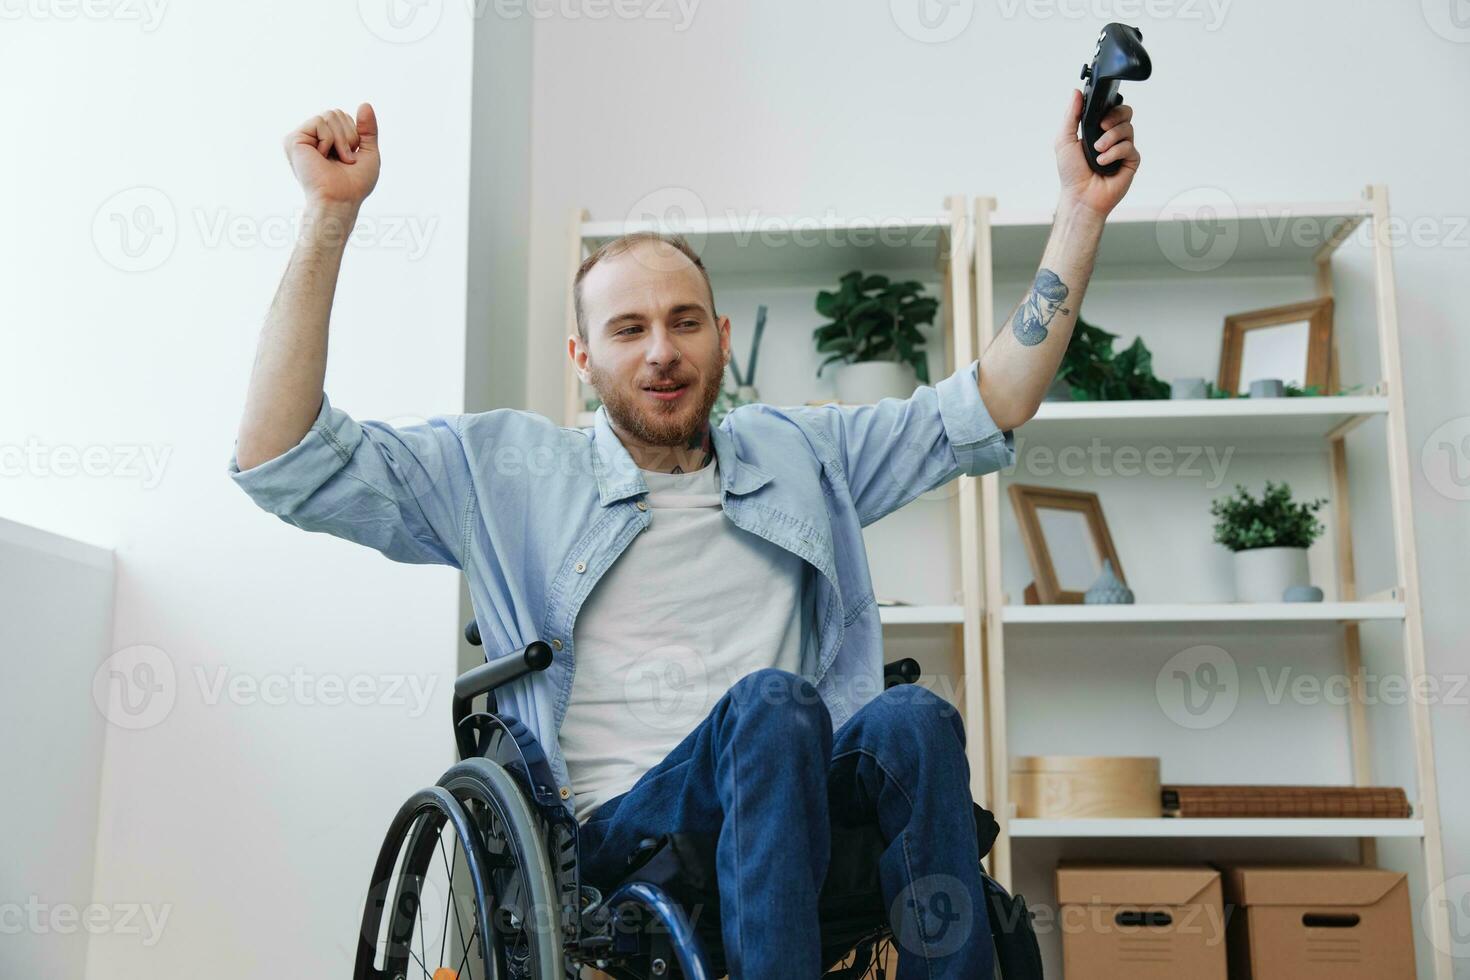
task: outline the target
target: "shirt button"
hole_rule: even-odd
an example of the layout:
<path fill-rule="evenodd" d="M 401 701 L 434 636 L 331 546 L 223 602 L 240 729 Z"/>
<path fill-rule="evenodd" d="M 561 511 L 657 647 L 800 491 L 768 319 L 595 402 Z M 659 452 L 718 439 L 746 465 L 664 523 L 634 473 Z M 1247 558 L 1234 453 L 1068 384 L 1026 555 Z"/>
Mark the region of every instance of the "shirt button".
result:
<path fill-rule="evenodd" d="M 636 504 L 637 509 L 641 511 L 647 511 L 647 505 L 645 501 L 639 500 Z"/>
<path fill-rule="evenodd" d="M 581 573 L 585 572 L 587 566 L 585 561 L 579 561 L 574 565 L 576 573 Z"/>
<path fill-rule="evenodd" d="M 551 644 L 555 650 L 561 650 L 563 647 L 563 642 L 558 638 L 552 638 Z"/>
<path fill-rule="evenodd" d="M 571 794 L 570 788 L 566 786 L 562 786 L 559 790 L 559 794 L 561 799 L 565 800 L 570 798 Z"/>

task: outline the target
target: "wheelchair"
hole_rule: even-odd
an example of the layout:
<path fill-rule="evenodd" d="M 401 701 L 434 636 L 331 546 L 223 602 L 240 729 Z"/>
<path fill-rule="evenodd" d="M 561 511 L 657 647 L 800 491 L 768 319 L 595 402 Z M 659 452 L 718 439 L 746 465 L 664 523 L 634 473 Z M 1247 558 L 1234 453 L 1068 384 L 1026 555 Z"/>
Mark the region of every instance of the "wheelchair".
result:
<path fill-rule="evenodd" d="M 517 718 L 497 713 L 495 689 L 551 664 L 552 647 L 539 640 L 463 673 L 455 682 L 452 711 L 459 761 L 435 784 L 409 796 L 392 820 L 373 870 L 357 943 L 354 980 L 580 980 L 585 966 L 617 980 L 713 980 L 724 975 L 714 838 L 674 833 L 643 841 L 628 858 L 625 877 L 605 892 L 580 879 L 578 863 L 578 823 L 560 800 L 546 755 L 531 733 Z M 831 866 L 820 897 L 824 977 L 833 980 L 883 979 L 892 942 L 875 859 L 884 846 L 876 827 L 833 827 Z M 1029 911 L 1022 896 L 1013 896 L 987 875 L 983 877 L 996 956 L 995 976 L 1004 980 L 1040 980 L 1042 967 Z M 999 830 L 991 813 L 974 804 L 979 852 L 987 855 Z M 885 686 L 917 681 L 919 664 L 907 658 L 885 666 Z M 473 619 L 464 629 L 470 644 L 481 645 L 478 625 Z M 484 696 L 484 710 L 475 710 L 474 701 Z"/>

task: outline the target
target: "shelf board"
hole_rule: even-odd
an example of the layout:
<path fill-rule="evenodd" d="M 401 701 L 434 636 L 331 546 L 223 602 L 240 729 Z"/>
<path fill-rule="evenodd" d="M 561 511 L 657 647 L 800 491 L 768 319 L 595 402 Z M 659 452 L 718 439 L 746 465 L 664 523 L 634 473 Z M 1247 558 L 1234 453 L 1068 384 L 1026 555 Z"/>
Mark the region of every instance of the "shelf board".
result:
<path fill-rule="evenodd" d="M 1033 819 L 1019 818 L 1009 821 L 1010 833 L 1013 838 L 1194 838 L 1254 837 L 1269 838 L 1397 837 L 1414 838 L 1424 836 L 1423 820 L 1413 819 L 1275 818 L 1263 819 L 1191 819 L 1169 818 L 1143 819 Z"/>
<path fill-rule="evenodd" d="M 654 220 L 582 222 L 580 235 L 590 250 L 618 236 L 637 231 L 660 230 L 682 233 L 696 249 L 715 280 L 762 275 L 780 278 L 840 274 L 861 266 L 867 271 L 935 272 L 948 253 L 950 217 L 945 211 L 932 214 L 881 218 L 845 218 L 755 214 L 713 218 L 693 218 L 669 225 Z"/>
<path fill-rule="evenodd" d="M 932 605 L 930 606 L 880 606 L 880 621 L 885 625 L 922 625 L 961 624 L 964 620 L 964 611 L 961 605 Z"/>
<path fill-rule="evenodd" d="M 1099 605 L 1006 605 L 1002 611 L 1002 623 L 1028 625 L 1050 624 L 1069 625 L 1117 623 L 1300 622 L 1323 622 L 1403 619 L 1406 609 L 1402 602 L 1355 602 L 1284 603 L 1210 603 Z"/>
<path fill-rule="evenodd" d="M 1095 274 L 1145 278 L 1179 275 L 1246 275 L 1314 272 L 1314 257 L 1323 244 L 1346 234 L 1371 213 L 1371 203 L 1362 200 L 1257 204 L 1232 202 L 1222 194 L 1212 207 L 1130 206 L 1117 209 L 1108 216 L 1095 265 Z M 1051 211 L 1014 211 L 998 209 L 991 216 L 995 276 L 1031 278 L 1044 249 L 1054 217 Z"/>
<path fill-rule="evenodd" d="M 1085 445 L 1095 438 L 1106 444 L 1180 445 L 1184 444 L 1228 444 L 1248 448 L 1267 448 L 1323 440 L 1334 429 L 1346 423 L 1388 413 L 1388 397 L 1379 395 L 1246 399 L 1156 400 L 1104 402 L 1053 401 L 1043 403 L 1035 416 L 1015 433 L 1028 446 L 1052 446 Z"/>

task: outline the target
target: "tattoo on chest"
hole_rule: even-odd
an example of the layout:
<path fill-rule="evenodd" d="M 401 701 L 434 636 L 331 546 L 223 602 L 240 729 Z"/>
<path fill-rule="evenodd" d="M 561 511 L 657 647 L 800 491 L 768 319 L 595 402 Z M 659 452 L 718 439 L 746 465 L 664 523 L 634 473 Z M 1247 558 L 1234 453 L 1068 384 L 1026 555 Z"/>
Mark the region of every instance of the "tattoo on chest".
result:
<path fill-rule="evenodd" d="M 1068 313 L 1072 312 L 1062 305 L 1069 292 L 1069 287 L 1050 269 L 1042 268 L 1038 272 L 1031 288 L 1017 310 L 1012 323 L 1014 336 L 1023 346 L 1035 346 L 1045 340 L 1049 332 L 1047 327 L 1057 312 Z"/>

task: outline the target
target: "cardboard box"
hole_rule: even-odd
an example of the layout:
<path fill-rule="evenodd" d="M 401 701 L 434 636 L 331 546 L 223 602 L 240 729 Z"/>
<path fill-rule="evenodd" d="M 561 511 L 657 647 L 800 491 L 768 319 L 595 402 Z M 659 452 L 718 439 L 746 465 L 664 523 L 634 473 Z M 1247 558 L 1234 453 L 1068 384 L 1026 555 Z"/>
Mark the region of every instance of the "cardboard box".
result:
<path fill-rule="evenodd" d="M 1124 866 L 1062 863 L 1056 870 L 1056 887 L 1063 943 L 1063 974 L 1071 980 L 1227 980 L 1226 932 L 1220 872 L 1207 866 Z"/>
<path fill-rule="evenodd" d="M 1357 866 L 1287 866 L 1241 865 L 1224 869 L 1226 901 L 1232 907 L 1229 936 L 1231 975 L 1238 980 L 1415 980 L 1415 966 L 1411 913 L 1406 877 L 1403 873 Z"/>

